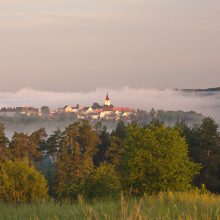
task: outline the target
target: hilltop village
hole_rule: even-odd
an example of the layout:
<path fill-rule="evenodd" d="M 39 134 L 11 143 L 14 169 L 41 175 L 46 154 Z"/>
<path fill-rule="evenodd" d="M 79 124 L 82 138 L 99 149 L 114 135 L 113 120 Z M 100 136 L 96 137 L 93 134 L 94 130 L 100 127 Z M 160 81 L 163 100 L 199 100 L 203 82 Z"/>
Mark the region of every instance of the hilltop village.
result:
<path fill-rule="evenodd" d="M 48 106 L 43 106 L 39 109 L 34 107 L 3 107 L 0 111 L 0 118 L 13 118 L 25 116 L 33 118 L 39 118 L 51 120 L 56 120 L 68 118 L 78 119 L 97 120 L 109 120 L 113 121 L 124 120 L 128 121 L 128 122 L 133 120 L 136 114 L 136 110 L 126 107 L 114 107 L 112 104 L 108 94 L 107 94 L 105 99 L 103 105 L 95 103 L 91 106 L 87 107 L 83 107 L 79 105 L 74 106 L 67 105 L 61 108 L 55 110 L 51 110 Z"/>

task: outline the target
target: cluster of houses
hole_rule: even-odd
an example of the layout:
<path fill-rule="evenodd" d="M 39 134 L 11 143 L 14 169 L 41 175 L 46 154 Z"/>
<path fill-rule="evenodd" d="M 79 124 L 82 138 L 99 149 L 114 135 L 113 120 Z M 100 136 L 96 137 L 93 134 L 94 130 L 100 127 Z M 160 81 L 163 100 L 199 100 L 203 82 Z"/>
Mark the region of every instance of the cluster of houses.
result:
<path fill-rule="evenodd" d="M 72 107 L 68 105 L 63 108 L 58 109 L 57 113 L 63 113 L 61 112 L 70 113 L 72 112 L 76 114 L 79 119 L 92 119 L 96 120 L 100 119 L 113 120 L 118 120 L 124 118 L 129 118 L 135 115 L 135 110 L 130 108 L 120 107 L 115 107 L 112 105 L 108 95 L 107 93 L 104 104 L 102 106 L 97 103 L 94 103 L 93 106 L 89 107 L 80 107 L 78 104 L 76 107 Z"/>
<path fill-rule="evenodd" d="M 111 103 L 109 96 L 107 94 L 103 105 L 99 105 L 98 103 L 94 103 L 91 107 L 82 107 L 78 105 L 74 107 L 67 105 L 65 107 L 57 109 L 53 111 L 52 112 L 48 106 L 44 106 L 40 109 L 32 107 L 25 107 L 5 108 L 5 107 L 0 110 L 0 117 L 14 117 L 17 115 L 36 116 L 49 119 L 58 118 L 62 116 L 68 115 L 72 115 L 79 119 L 98 120 L 116 120 L 127 119 L 127 120 L 131 119 L 135 116 L 136 112 L 134 109 L 122 107 L 114 107 Z"/>
<path fill-rule="evenodd" d="M 0 111 L 0 117 L 4 117 L 11 118 L 15 117 L 17 115 L 25 115 L 29 116 L 36 115 L 40 115 L 40 112 L 38 108 L 30 107 L 3 107 Z"/>

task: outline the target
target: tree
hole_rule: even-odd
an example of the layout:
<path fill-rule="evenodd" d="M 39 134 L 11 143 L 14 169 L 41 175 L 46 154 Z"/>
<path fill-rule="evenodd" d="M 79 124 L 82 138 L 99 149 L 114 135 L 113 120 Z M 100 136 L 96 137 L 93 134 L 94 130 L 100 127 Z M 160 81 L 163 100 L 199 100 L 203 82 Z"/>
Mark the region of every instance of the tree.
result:
<path fill-rule="evenodd" d="M 102 125 L 101 121 L 96 124 L 96 131 L 99 137 L 100 141 L 100 142 L 97 146 L 97 151 L 94 157 L 94 164 L 97 166 L 106 161 L 106 152 L 108 149 L 111 143 L 111 140 L 109 132 L 107 131 L 107 127 Z"/>
<path fill-rule="evenodd" d="M 8 139 L 5 135 L 5 129 L 3 125 L 3 124 L 0 123 L 0 162 L 2 162 L 8 160 L 10 156 L 9 155 L 8 147 L 9 141 Z"/>
<path fill-rule="evenodd" d="M 47 149 L 49 150 L 50 154 L 52 154 L 58 151 L 59 151 L 60 147 L 61 147 L 61 143 L 63 136 L 63 134 L 60 128 L 57 128 L 49 137 L 46 142 Z"/>
<path fill-rule="evenodd" d="M 142 128 L 136 125 L 130 125 L 127 130 L 127 136 L 124 143 L 126 152 L 124 163 L 125 176 L 124 177 L 125 181 L 124 184 L 127 189 L 132 188 L 133 192 L 140 194 L 147 192 L 151 193 L 161 191 L 165 191 L 169 190 L 180 191 L 190 189 L 193 176 L 198 173 L 200 166 L 190 161 L 188 155 L 188 147 L 184 138 L 182 138 L 178 130 L 174 128 L 168 128 L 163 125 L 151 126 L 147 128 Z"/>
<path fill-rule="evenodd" d="M 97 132 L 91 126 L 88 121 L 83 120 L 80 124 L 79 127 L 79 135 L 76 140 L 80 147 L 82 165 L 83 172 L 85 176 L 88 176 L 93 171 L 94 167 L 93 158 L 97 151 L 97 147 L 100 142 Z"/>
<path fill-rule="evenodd" d="M 123 122 L 119 122 L 117 125 L 116 130 L 112 132 L 111 136 L 110 145 L 106 152 L 105 156 L 108 162 L 109 162 L 115 166 L 115 168 L 119 171 L 123 171 L 120 169 L 122 169 L 121 165 L 122 163 L 125 151 L 124 144 L 124 139 L 126 138 L 127 132 L 127 128 Z"/>
<path fill-rule="evenodd" d="M 47 137 L 46 130 L 43 128 L 40 129 L 34 132 L 30 135 L 30 139 L 31 145 L 30 147 L 32 152 L 32 157 L 35 162 L 41 160 L 42 158 L 42 154 L 41 149 L 45 148 L 46 142 L 45 138 Z"/>
<path fill-rule="evenodd" d="M 199 125 L 196 124 L 192 126 L 189 125 L 187 121 L 181 120 L 179 122 L 178 120 L 175 126 L 180 132 L 182 137 L 186 139 L 188 146 L 189 144 L 189 155 L 192 160 L 197 161 L 199 160 L 195 159 L 196 156 L 197 158 L 197 153 L 199 149 L 199 135 L 198 133 Z"/>
<path fill-rule="evenodd" d="M 81 154 L 80 147 L 76 140 L 79 135 L 79 123 L 73 123 L 66 128 L 63 134 L 63 137 L 61 143 L 61 148 L 60 159 L 57 163 L 56 165 L 57 177 L 55 189 L 58 197 L 76 199 L 77 197 L 81 192 L 82 183 L 83 179 L 82 167 Z"/>
<path fill-rule="evenodd" d="M 205 118 L 200 126 L 197 127 L 195 132 L 194 133 L 195 141 L 191 146 L 192 156 L 195 161 L 202 164 L 203 167 L 200 174 L 196 180 L 196 183 L 199 187 L 202 183 L 206 185 L 207 189 L 213 192 L 220 192 L 220 136 L 218 130 L 218 126 L 213 119 L 209 118 Z"/>
<path fill-rule="evenodd" d="M 29 164 L 28 160 L 20 161 L 17 160 L 13 161 L 8 161 L 4 163 L 0 163 L 0 200 L 7 202 L 30 202 L 42 200 L 47 198 L 47 184 L 45 179 L 43 175 L 32 167 Z"/>
<path fill-rule="evenodd" d="M 20 159 L 28 158 L 30 159 L 33 152 L 31 148 L 31 143 L 30 139 L 28 135 L 23 133 L 19 133 L 15 132 L 13 136 L 10 144 L 10 148 L 13 158 Z"/>
<path fill-rule="evenodd" d="M 126 126 L 123 121 L 119 121 L 121 122 L 118 122 L 117 126 L 115 130 L 115 131 L 112 132 L 112 136 L 115 136 L 120 138 L 121 139 L 125 138 L 126 134 Z"/>
<path fill-rule="evenodd" d="M 91 126 L 88 121 L 84 120 L 83 120 L 79 126 L 79 135 L 77 138 L 77 142 L 79 143 L 81 151 L 82 154 L 88 157 L 92 158 L 94 155 L 97 149 L 97 145 L 98 145 L 100 141 L 97 133 Z"/>
<path fill-rule="evenodd" d="M 61 146 L 60 160 L 57 162 L 56 167 L 56 182 L 55 191 L 58 198 L 64 198 L 77 199 L 77 197 L 81 192 L 83 182 L 83 178 L 81 162 L 80 157 L 80 149 L 78 144 L 75 144 L 71 151 L 69 150 L 69 146 L 67 137 L 63 139 Z"/>
<path fill-rule="evenodd" d="M 92 108 L 95 109 L 101 109 L 102 107 L 100 104 L 95 102 L 94 104 L 93 102 Z"/>
<path fill-rule="evenodd" d="M 63 198 L 76 199 L 82 192 L 82 188 L 86 178 L 94 171 L 93 157 L 96 151 L 97 146 L 99 142 L 98 136 L 95 130 L 94 131 L 87 121 L 81 121 L 83 122 L 73 124 L 67 127 L 64 132 L 61 147 L 60 159 L 56 165 L 57 175 L 57 179 L 55 188 L 57 196 Z"/>
<path fill-rule="evenodd" d="M 123 159 L 125 152 L 124 144 L 124 140 L 116 136 L 112 136 L 110 146 L 106 152 L 105 156 L 108 162 L 109 162 L 115 166 L 118 171 L 119 171 L 124 168 L 121 167 L 123 160 Z"/>
<path fill-rule="evenodd" d="M 99 166 L 99 167 L 95 169 L 91 176 L 89 177 L 85 183 L 84 188 L 84 194 L 87 198 L 91 199 L 98 198 L 105 198 L 111 196 L 117 196 L 119 193 L 121 189 L 120 180 L 117 173 L 116 172 L 113 165 L 104 163 Z"/>

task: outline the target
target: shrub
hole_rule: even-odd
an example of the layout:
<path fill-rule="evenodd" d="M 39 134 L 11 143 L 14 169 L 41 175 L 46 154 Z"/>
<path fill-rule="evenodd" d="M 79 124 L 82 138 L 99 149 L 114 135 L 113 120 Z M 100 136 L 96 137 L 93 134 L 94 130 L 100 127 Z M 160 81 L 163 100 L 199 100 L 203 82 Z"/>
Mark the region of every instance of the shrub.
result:
<path fill-rule="evenodd" d="M 101 164 L 87 180 L 84 188 L 86 197 L 92 199 L 96 198 L 100 198 L 114 196 L 118 195 L 121 189 L 120 182 L 119 178 L 115 170 L 113 165 L 109 164 Z"/>
<path fill-rule="evenodd" d="M 33 167 L 30 166 L 28 160 L 21 161 L 15 160 L 17 161 L 8 161 L 4 163 L 0 163 L 0 200 L 8 202 L 31 202 L 41 200 L 47 197 L 47 185 L 44 176 Z"/>

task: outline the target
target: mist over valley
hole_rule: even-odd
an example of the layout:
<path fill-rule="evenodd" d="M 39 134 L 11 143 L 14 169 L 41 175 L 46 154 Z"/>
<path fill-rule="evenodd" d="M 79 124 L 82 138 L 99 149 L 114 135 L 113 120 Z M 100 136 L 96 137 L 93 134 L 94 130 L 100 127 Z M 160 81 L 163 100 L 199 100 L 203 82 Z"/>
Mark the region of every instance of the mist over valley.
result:
<path fill-rule="evenodd" d="M 43 91 L 25 88 L 16 92 L 0 92 L 0 107 L 33 106 L 39 108 L 42 106 L 48 106 L 53 110 L 66 105 L 75 106 L 78 104 L 82 106 L 86 106 L 90 107 L 95 101 L 101 105 L 103 104 L 106 93 L 108 92 L 113 105 L 119 107 L 129 107 L 138 110 L 142 110 L 150 112 L 152 108 L 156 110 L 171 111 L 180 111 L 189 112 L 193 111 L 206 117 L 213 117 L 220 125 L 220 117 L 219 113 L 220 107 L 220 91 L 218 88 L 214 89 L 194 90 L 154 89 L 139 89 L 124 87 L 120 89 L 98 88 L 93 91 L 85 93 L 81 92 L 59 92 Z M 6 133 L 10 138 L 15 131 L 20 132 L 29 133 L 42 127 L 46 128 L 46 129 L 49 134 L 58 127 L 63 128 L 72 122 L 72 119 L 53 121 L 37 120 L 31 121 L 31 120 L 23 122 L 15 120 L 13 123 L 5 121 Z M 200 119 L 200 115 L 195 121 L 196 124 Z M 115 124 L 106 124 L 114 128 Z M 176 117 L 180 119 L 181 115 Z"/>

